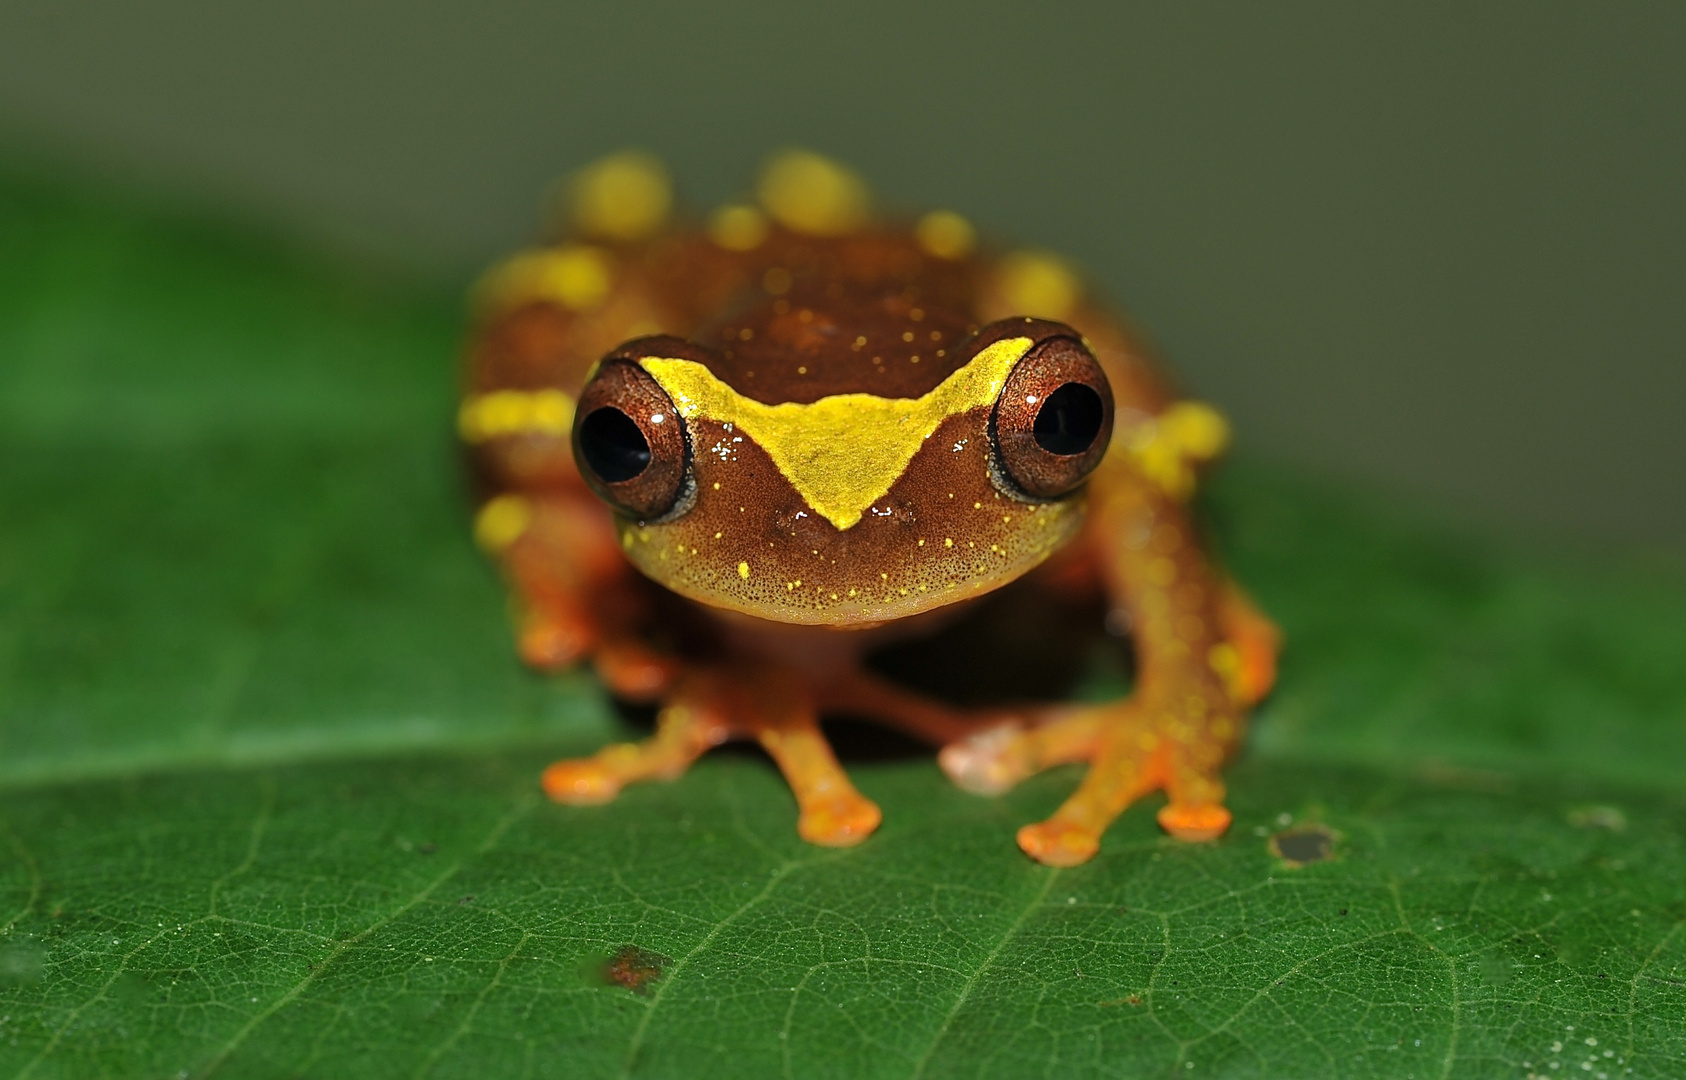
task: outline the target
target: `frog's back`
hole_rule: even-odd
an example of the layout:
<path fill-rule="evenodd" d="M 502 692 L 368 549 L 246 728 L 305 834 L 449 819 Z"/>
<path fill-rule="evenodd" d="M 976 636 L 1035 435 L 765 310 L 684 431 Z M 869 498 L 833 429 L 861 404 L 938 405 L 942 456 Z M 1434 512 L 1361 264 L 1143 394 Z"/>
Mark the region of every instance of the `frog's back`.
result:
<path fill-rule="evenodd" d="M 960 345 L 981 326 L 1012 314 L 1065 321 L 1083 333 L 1107 372 L 1122 419 L 1159 413 L 1170 397 L 1160 377 L 1122 323 L 1087 300 L 1077 277 L 1062 260 L 1042 252 L 992 252 L 979 248 L 965 220 L 940 210 L 912 222 L 883 221 L 872 216 L 858 180 L 823 159 L 795 152 L 771 162 L 759 187 L 760 205 L 724 206 L 702 224 L 670 221 L 665 177 L 656 163 L 631 154 L 605 160 L 577 179 L 567 238 L 516 256 L 486 275 L 475 295 L 481 328 L 474 338 L 460 427 L 493 473 L 516 485 L 576 480 L 567 447 L 573 404 L 593 364 L 622 341 L 653 334 L 672 334 L 706 346 L 715 375 L 746 396 L 770 405 L 851 393 L 914 399 L 932 390 L 964 362 Z"/>

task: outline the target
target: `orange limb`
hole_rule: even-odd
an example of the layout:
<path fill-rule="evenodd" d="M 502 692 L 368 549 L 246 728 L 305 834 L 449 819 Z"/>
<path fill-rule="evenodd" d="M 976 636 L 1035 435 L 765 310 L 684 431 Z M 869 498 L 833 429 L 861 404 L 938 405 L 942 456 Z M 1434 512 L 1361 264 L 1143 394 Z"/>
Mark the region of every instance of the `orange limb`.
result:
<path fill-rule="evenodd" d="M 941 703 L 904 689 L 865 671 L 853 670 L 825 686 L 820 696 L 820 706 L 826 713 L 843 713 L 870 718 L 934 745 L 950 744 L 976 731 L 980 725 L 980 716 L 954 709 Z"/>
<path fill-rule="evenodd" d="M 1026 853 L 1047 865 L 1072 866 L 1092 858 L 1106 829 L 1132 802 L 1157 789 L 1169 799 L 1158 815 L 1159 824 L 1176 839 L 1201 842 L 1221 836 L 1231 823 L 1219 770 L 1241 735 L 1244 707 L 1260 698 L 1272 682 L 1278 638 L 1275 628 L 1234 586 L 1220 580 L 1201 555 L 1183 505 L 1138 478 L 1115 471 L 1095 490 L 1090 531 L 1113 605 L 1130 611 L 1140 674 L 1136 694 L 1124 701 L 1097 706 L 1040 710 L 1028 727 L 1008 723 L 945 746 L 938 759 L 959 786 L 986 793 L 1002 791 L 1035 772 L 1060 763 L 1086 761 L 1090 766 L 1077 790 L 1047 820 L 1021 828 L 1017 840 Z"/>
<path fill-rule="evenodd" d="M 655 734 L 641 742 L 612 744 L 588 758 L 561 760 L 550 765 L 541 777 L 544 790 L 553 800 L 574 805 L 592 805 L 612 801 L 626 784 L 646 780 L 673 780 L 682 775 L 701 754 L 727 740 L 731 730 L 705 695 L 687 695 L 682 687 L 679 695 L 659 712 Z"/>
<path fill-rule="evenodd" d="M 597 645 L 592 657 L 596 673 L 613 694 L 625 700 L 641 703 L 659 700 L 677 682 L 683 667 L 675 658 L 654 651 L 630 635 L 607 636 Z"/>
<path fill-rule="evenodd" d="M 632 571 L 619 552 L 608 513 L 585 493 L 552 492 L 542 496 L 503 496 L 488 502 L 514 505 L 519 527 L 512 536 L 481 537 L 494 544 L 516 594 L 518 651 L 525 662 L 542 671 L 562 670 L 589 656 L 601 680 L 617 696 L 641 703 L 660 699 L 679 675 L 679 662 L 646 646 L 635 631 L 644 613 L 641 598 L 632 584 Z"/>
<path fill-rule="evenodd" d="M 778 764 L 799 805 L 798 832 L 808 842 L 829 846 L 850 846 L 866 839 L 881 823 L 881 810 L 852 786 L 818 727 L 814 696 L 803 678 L 788 669 L 767 665 L 735 665 L 684 670 L 658 717 L 656 734 L 642 742 L 613 745 L 588 758 L 559 761 L 546 770 L 543 780 L 546 792 L 557 801 L 576 804 L 602 803 L 613 799 L 625 784 L 645 780 L 672 780 L 683 774 L 703 752 L 731 738 L 755 738 Z"/>
<path fill-rule="evenodd" d="M 596 647 L 602 631 L 599 615 L 602 594 L 629 571 L 619 553 L 608 515 L 584 493 L 556 493 L 539 496 L 503 495 L 487 502 L 477 520 L 477 535 L 499 558 L 516 594 L 518 647 L 523 660 L 540 670 L 560 670 L 580 660 Z"/>
<path fill-rule="evenodd" d="M 1214 664 L 1226 677 L 1236 701 L 1243 706 L 1251 706 L 1263 699 L 1274 685 L 1277 672 L 1277 659 L 1281 646 L 1281 631 L 1233 581 L 1225 581 L 1217 613 L 1218 624 L 1227 644 L 1233 649 L 1233 666 L 1226 670 L 1223 654 L 1213 658 Z"/>
<path fill-rule="evenodd" d="M 1105 723 L 1106 711 L 1086 707 L 1039 710 L 1040 721 L 1028 727 L 1015 721 L 994 725 L 945 745 L 939 753 L 939 764 L 957 786 L 977 794 L 1000 795 L 1031 775 L 1057 765 L 1084 760 L 1092 756 Z"/>

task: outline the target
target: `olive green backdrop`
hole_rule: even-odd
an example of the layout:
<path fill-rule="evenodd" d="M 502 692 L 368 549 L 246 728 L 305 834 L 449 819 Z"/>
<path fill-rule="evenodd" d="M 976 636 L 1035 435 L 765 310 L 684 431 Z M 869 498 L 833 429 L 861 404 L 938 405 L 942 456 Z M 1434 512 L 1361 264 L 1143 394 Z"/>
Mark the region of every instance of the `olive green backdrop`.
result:
<path fill-rule="evenodd" d="M 1231 411 L 1251 451 L 1387 483 L 1543 536 L 1686 544 L 1686 436 L 1682 436 L 1686 157 L 1686 4 L 1277 4 L 1051 5 L 852 3 L 647 4 L 222 2 L 0 2 L 0 125 L 14 165 L 73 164 L 107 182 L 297 231 L 315 248 L 407 265 L 449 284 L 532 233 L 539 191 L 556 175 L 612 148 L 640 144 L 670 158 L 688 196 L 702 204 L 738 193 L 764 151 L 803 143 L 855 163 L 891 204 L 954 206 L 992 232 L 1070 253 L 1145 324 L 1189 385 Z"/>

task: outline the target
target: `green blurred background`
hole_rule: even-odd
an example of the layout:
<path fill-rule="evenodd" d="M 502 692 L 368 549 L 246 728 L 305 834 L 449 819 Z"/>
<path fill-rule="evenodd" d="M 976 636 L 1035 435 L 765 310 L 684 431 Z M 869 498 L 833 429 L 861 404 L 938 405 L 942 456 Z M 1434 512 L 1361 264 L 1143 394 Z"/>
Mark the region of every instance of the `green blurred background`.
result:
<path fill-rule="evenodd" d="M 534 235 L 539 195 L 556 176 L 607 151 L 633 144 L 664 154 L 697 207 L 739 194 L 768 149 L 800 143 L 852 162 L 893 206 L 950 205 L 996 235 L 1067 252 L 1145 325 L 1189 387 L 1232 413 L 1245 451 L 1410 492 L 1502 529 L 1557 541 L 1686 547 L 1686 362 L 1686 211 L 1686 4 L 1053 4 L 851 3 L 628 4 L 324 2 L 0 2 L 0 151 L 13 169 L 88 177 L 130 197 L 197 206 L 293 234 L 305 246 L 454 288 L 488 260 Z"/>

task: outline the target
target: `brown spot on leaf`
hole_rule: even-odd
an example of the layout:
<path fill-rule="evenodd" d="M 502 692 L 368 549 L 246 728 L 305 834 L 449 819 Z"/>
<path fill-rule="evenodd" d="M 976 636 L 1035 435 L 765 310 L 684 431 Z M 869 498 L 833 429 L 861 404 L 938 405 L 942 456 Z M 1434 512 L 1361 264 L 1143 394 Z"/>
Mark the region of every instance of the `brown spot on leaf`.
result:
<path fill-rule="evenodd" d="M 1272 853 L 1290 866 L 1296 867 L 1325 860 L 1332 856 L 1335 837 L 1329 829 L 1320 825 L 1308 825 L 1282 831 L 1270 837 L 1269 848 Z"/>
<path fill-rule="evenodd" d="M 604 963 L 601 970 L 604 978 L 611 983 L 640 994 L 649 993 L 648 986 L 661 976 L 666 966 L 672 963 L 671 958 L 652 950 L 629 944 L 621 947 Z"/>

